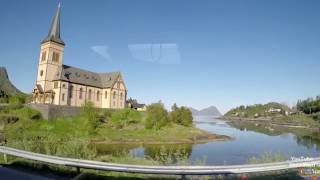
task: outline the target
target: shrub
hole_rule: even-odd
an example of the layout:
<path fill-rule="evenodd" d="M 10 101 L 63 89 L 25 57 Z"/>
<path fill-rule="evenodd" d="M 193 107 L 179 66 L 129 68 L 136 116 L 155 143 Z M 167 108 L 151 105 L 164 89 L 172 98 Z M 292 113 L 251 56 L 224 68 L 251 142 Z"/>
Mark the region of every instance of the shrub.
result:
<path fill-rule="evenodd" d="M 31 108 L 27 107 L 23 107 L 23 108 L 18 109 L 14 111 L 17 115 L 18 116 L 25 119 L 37 120 L 42 119 L 42 116 L 40 112 Z"/>
<path fill-rule="evenodd" d="M 117 128 L 123 128 L 129 124 L 136 123 L 140 121 L 141 121 L 142 118 L 141 113 L 131 109 L 124 109 L 113 113 L 111 116 L 111 120 L 110 118 L 112 125 L 113 125 Z"/>
<path fill-rule="evenodd" d="M 171 121 L 177 124 L 179 124 L 185 126 L 189 126 L 191 125 L 193 120 L 192 113 L 188 108 L 182 107 L 179 108 L 175 103 L 172 107 L 172 110 L 170 114 Z"/>
<path fill-rule="evenodd" d="M 7 115 L 0 115 L 0 124 L 1 122 L 6 124 L 9 123 L 14 123 L 18 121 L 19 119 L 20 118 L 14 115 L 9 115 L 5 114 Z"/>
<path fill-rule="evenodd" d="M 98 113 L 96 108 L 94 108 L 94 106 L 92 102 L 86 102 L 82 107 L 80 114 L 80 117 L 84 118 L 86 122 L 90 128 L 90 133 L 95 133 L 96 128 L 100 125 L 100 122 L 98 117 Z"/>
<path fill-rule="evenodd" d="M 18 105 L 25 104 L 26 100 L 26 96 L 22 94 L 15 94 L 9 97 L 9 104 L 12 105 Z"/>
<path fill-rule="evenodd" d="M 146 110 L 147 115 L 145 124 L 145 128 L 150 129 L 159 129 L 164 126 L 165 126 L 169 123 L 169 119 L 167 110 L 164 107 L 162 103 L 155 103 L 153 104 L 152 104 L 147 107 L 147 112 Z"/>

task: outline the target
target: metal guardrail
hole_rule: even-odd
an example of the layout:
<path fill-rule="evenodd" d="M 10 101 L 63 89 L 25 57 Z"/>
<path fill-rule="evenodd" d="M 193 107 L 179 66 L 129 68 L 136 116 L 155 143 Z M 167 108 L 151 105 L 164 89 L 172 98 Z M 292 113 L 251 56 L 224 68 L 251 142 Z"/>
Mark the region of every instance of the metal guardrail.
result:
<path fill-rule="evenodd" d="M 60 157 L 36 153 L 25 151 L 3 146 L 0 146 L 0 153 L 4 154 L 42 162 L 78 168 L 91 169 L 106 171 L 111 171 L 131 173 L 155 174 L 176 175 L 203 175 L 226 174 L 233 174 L 250 173 L 272 171 L 292 169 L 320 165 L 320 158 L 311 158 L 300 160 L 296 160 L 273 163 L 257 164 L 235 165 L 213 166 L 156 166 L 134 165 L 123 164 L 109 163 L 96 161 L 67 158 Z"/>

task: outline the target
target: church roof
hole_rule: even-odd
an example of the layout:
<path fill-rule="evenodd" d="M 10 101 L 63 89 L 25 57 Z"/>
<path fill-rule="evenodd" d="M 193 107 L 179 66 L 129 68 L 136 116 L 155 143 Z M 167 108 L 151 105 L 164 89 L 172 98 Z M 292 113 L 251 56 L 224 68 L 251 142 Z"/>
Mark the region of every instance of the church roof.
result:
<path fill-rule="evenodd" d="M 58 43 L 62 45 L 66 45 L 65 44 L 61 38 L 60 35 L 60 4 L 59 4 L 55 15 L 52 21 L 51 28 L 50 26 L 49 32 L 47 36 L 41 43 L 43 43 L 51 41 Z"/>
<path fill-rule="evenodd" d="M 96 73 L 66 65 L 63 65 L 60 73 L 57 73 L 55 80 L 61 80 L 73 83 L 102 88 L 111 88 L 121 75 L 121 73 L 120 72 L 100 73 Z"/>

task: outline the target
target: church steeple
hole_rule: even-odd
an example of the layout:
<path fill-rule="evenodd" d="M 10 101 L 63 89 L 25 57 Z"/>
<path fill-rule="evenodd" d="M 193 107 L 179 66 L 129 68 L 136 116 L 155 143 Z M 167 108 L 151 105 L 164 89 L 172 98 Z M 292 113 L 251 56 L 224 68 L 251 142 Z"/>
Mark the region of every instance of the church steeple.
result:
<path fill-rule="evenodd" d="M 56 13 L 52 21 L 51 27 L 50 27 L 48 35 L 41 43 L 43 43 L 51 41 L 58 43 L 62 45 L 66 45 L 60 37 L 60 11 L 61 7 L 60 6 L 60 2 L 59 4 Z"/>

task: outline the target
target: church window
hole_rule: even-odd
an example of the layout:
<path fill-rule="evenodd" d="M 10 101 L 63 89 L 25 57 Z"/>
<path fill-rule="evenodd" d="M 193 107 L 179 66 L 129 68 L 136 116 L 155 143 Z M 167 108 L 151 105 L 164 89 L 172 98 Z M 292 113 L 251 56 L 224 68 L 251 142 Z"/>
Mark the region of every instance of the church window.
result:
<path fill-rule="evenodd" d="M 116 92 L 114 90 L 113 95 L 113 99 L 116 99 Z"/>
<path fill-rule="evenodd" d="M 42 69 L 40 72 L 40 76 L 43 76 L 44 71 Z"/>
<path fill-rule="evenodd" d="M 58 82 L 56 80 L 54 83 L 54 88 L 58 88 Z"/>
<path fill-rule="evenodd" d="M 105 91 L 105 99 L 107 99 L 108 93 L 109 92 Z"/>
<path fill-rule="evenodd" d="M 80 88 L 79 99 L 82 99 L 83 88 Z"/>
<path fill-rule="evenodd" d="M 100 91 L 97 91 L 97 99 L 96 97 L 97 101 L 99 101 L 100 97 Z"/>
<path fill-rule="evenodd" d="M 55 52 L 53 52 L 52 57 L 52 61 L 55 62 L 59 62 L 59 53 Z"/>
<path fill-rule="evenodd" d="M 123 93 L 121 91 L 120 96 L 120 100 L 124 99 L 123 98 Z"/>
<path fill-rule="evenodd" d="M 41 60 L 41 61 L 45 61 L 46 59 L 46 51 L 44 51 L 43 53 L 42 51 Z"/>
<path fill-rule="evenodd" d="M 62 100 L 63 102 L 65 98 L 65 94 L 63 92 L 62 96 Z"/>
<path fill-rule="evenodd" d="M 91 100 L 91 98 L 92 92 L 90 88 L 89 91 L 89 95 L 88 99 Z"/>
<path fill-rule="evenodd" d="M 67 85 L 63 84 L 62 87 L 65 88 L 66 86 Z"/>
<path fill-rule="evenodd" d="M 71 85 L 69 89 L 69 97 L 72 98 L 73 92 L 73 86 Z"/>

